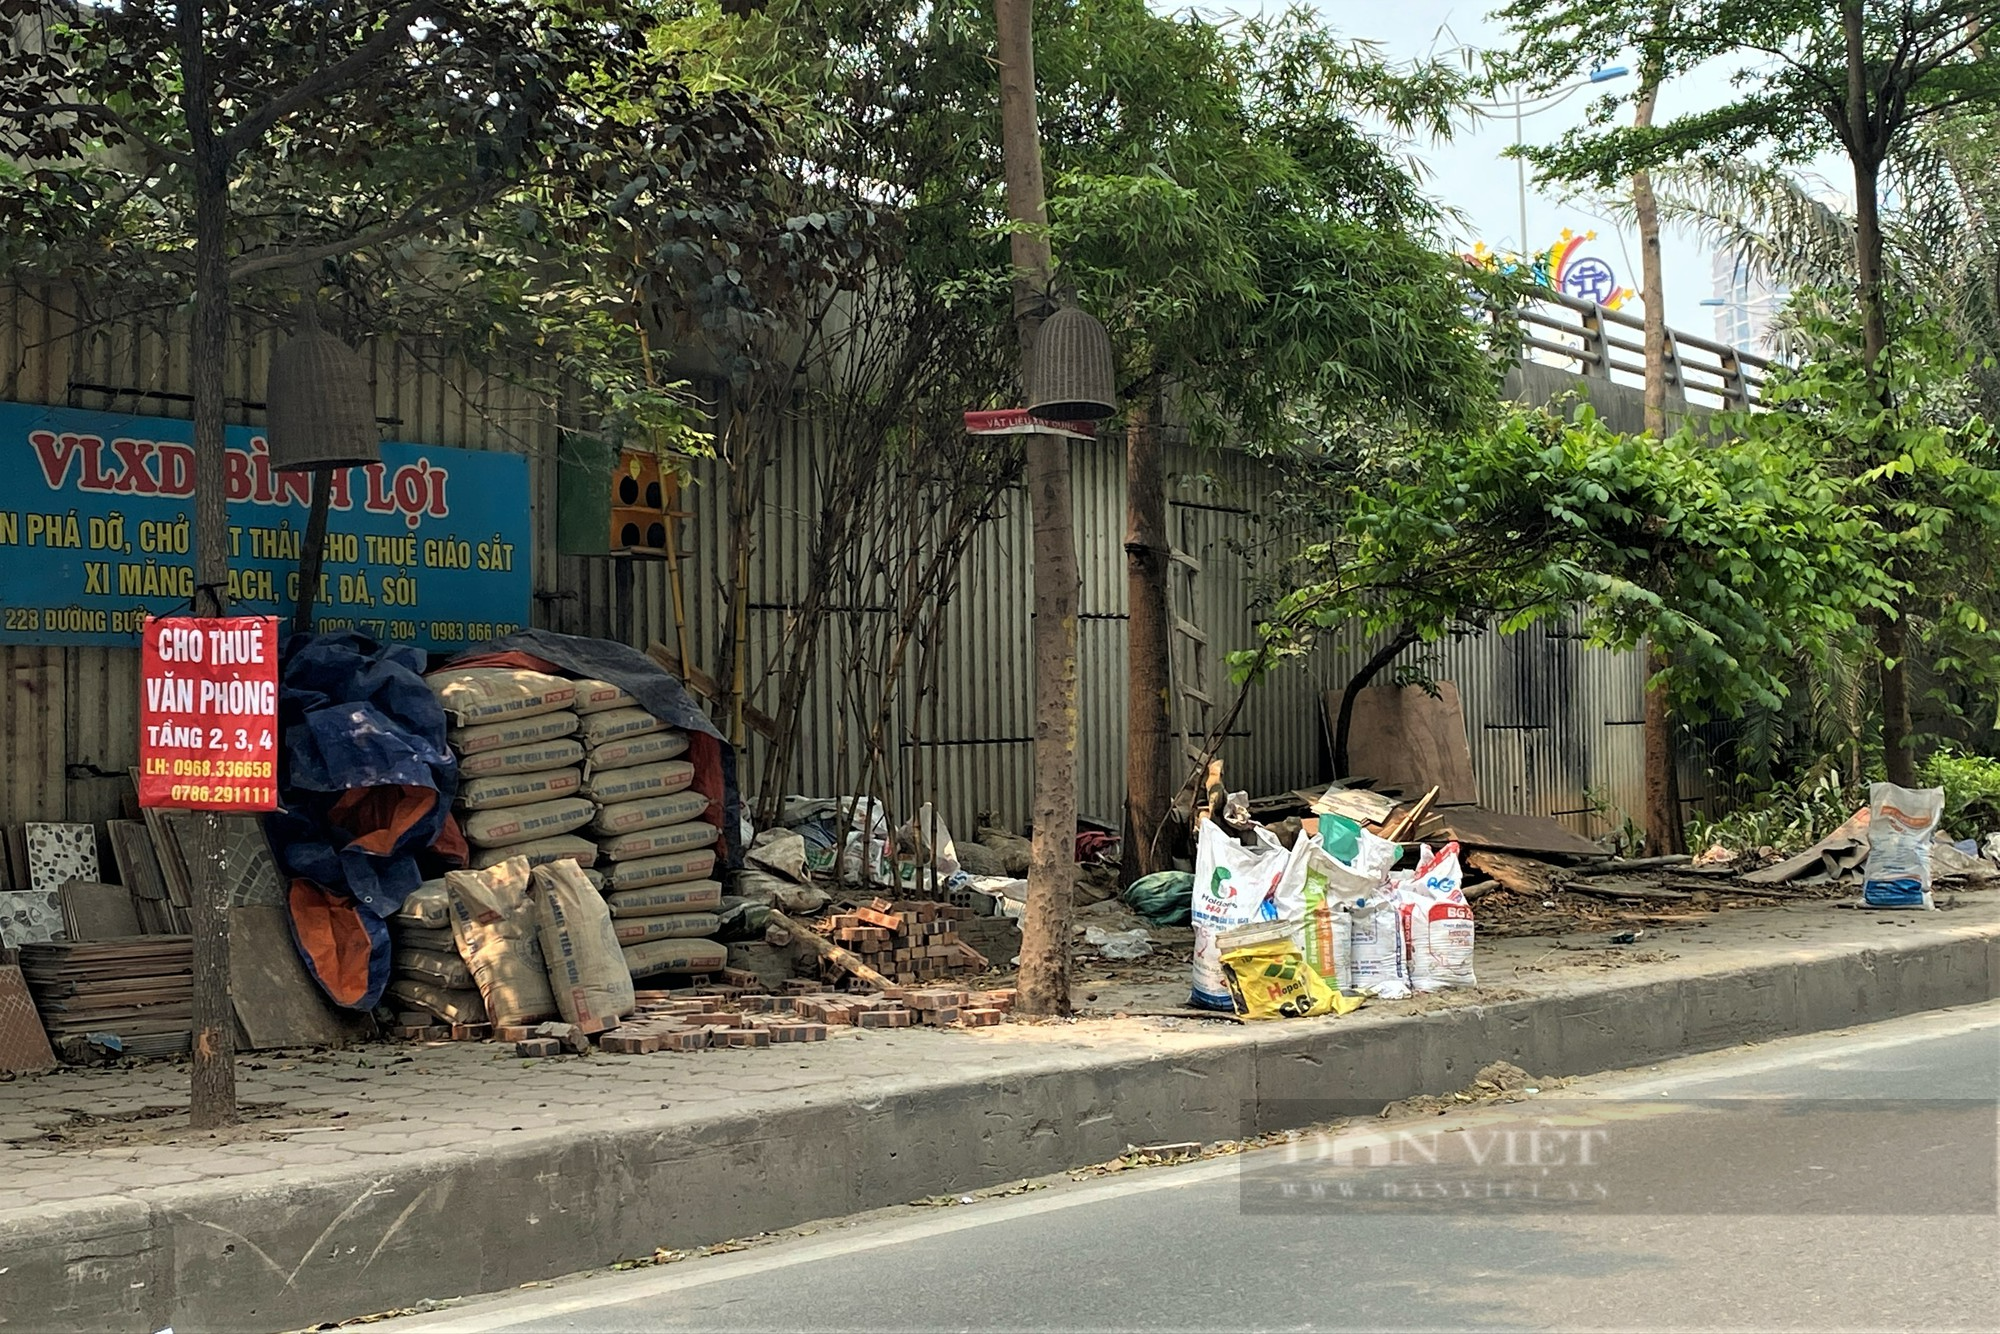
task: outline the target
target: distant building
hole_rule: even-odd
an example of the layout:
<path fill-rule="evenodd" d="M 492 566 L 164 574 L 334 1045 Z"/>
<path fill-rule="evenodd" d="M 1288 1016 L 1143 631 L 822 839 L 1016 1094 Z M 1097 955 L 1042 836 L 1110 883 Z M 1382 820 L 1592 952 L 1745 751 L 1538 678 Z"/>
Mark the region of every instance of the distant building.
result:
<path fill-rule="evenodd" d="M 1740 251 L 1717 251 L 1712 260 L 1714 299 L 1705 303 L 1714 307 L 1716 341 L 1753 353 L 1770 356 L 1777 351 L 1771 325 L 1788 295 L 1787 289 L 1772 286 L 1756 273 Z"/>

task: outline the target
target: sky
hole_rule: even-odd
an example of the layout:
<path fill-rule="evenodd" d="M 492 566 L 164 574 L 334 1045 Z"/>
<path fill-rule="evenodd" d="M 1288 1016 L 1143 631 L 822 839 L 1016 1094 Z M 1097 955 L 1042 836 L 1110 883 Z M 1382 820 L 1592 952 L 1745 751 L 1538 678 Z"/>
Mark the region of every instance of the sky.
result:
<path fill-rule="evenodd" d="M 1512 111 L 1496 112 L 1464 128 L 1448 144 L 1421 146 L 1418 153 L 1433 173 L 1426 185 L 1433 196 L 1466 215 L 1470 227 L 1462 242 L 1484 241 L 1493 249 L 1517 251 L 1521 226 L 1516 163 L 1502 155 L 1515 139 Z M 1501 0 L 1316 0 L 1318 9 L 1342 35 L 1376 41 L 1387 58 L 1404 61 L 1461 47 L 1511 46 L 1506 30 L 1486 17 Z M 1599 237 L 1578 251 L 1607 263 L 1620 287 L 1639 287 L 1637 235 L 1617 225 L 1591 200 L 1563 203 L 1556 192 L 1537 188 L 1530 168 L 1527 185 L 1527 217 L 1530 249 L 1547 249 L 1566 227 L 1579 234 L 1595 230 Z M 1668 323 L 1683 332 L 1715 337 L 1717 311 L 1699 303 L 1715 295 L 1711 249 L 1696 238 L 1669 227 L 1661 242 Z M 1699 72 L 1668 84 L 1661 94 L 1660 119 L 1722 103 L 1733 96 L 1728 68 Z M 1529 143 L 1554 141 L 1565 130 L 1582 123 L 1597 90 L 1585 90 L 1560 105 L 1522 117 L 1522 137 Z M 1626 63 L 1623 53 L 1606 53 L 1605 65 Z"/>

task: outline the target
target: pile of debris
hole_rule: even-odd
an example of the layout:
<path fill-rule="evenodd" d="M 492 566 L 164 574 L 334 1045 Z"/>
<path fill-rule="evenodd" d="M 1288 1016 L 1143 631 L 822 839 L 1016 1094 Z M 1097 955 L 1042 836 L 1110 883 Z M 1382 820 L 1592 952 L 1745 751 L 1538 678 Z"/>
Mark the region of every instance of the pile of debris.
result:
<path fill-rule="evenodd" d="M 881 988 L 985 971 L 989 960 L 959 938 L 955 923 L 970 915 L 969 909 L 935 901 L 876 899 L 869 906 L 834 914 L 817 925 L 842 949 L 821 953 L 822 975 L 831 979 L 846 978 L 849 985 Z"/>

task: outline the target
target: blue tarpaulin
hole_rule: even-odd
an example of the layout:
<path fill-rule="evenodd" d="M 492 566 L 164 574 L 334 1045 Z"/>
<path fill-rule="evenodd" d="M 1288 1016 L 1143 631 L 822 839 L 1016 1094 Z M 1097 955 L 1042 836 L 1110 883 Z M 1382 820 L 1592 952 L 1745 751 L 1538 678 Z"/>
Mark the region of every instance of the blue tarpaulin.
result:
<path fill-rule="evenodd" d="M 311 972 L 335 1003 L 357 1011 L 373 1009 L 390 978 L 389 938 L 384 922 L 430 872 L 465 864 L 464 844 L 449 810 L 458 782 L 455 760 L 446 742 L 446 716 L 422 676 L 426 654 L 408 646 L 386 645 L 355 631 L 291 635 L 282 646 L 280 685 L 281 808 L 266 819 L 276 856 L 293 881 L 290 894 L 295 938 Z"/>

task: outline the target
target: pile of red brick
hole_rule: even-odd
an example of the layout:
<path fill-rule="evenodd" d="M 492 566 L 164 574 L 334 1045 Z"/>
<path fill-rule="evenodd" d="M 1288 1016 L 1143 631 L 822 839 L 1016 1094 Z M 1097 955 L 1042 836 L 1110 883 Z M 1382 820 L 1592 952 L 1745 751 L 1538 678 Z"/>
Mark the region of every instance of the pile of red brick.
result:
<path fill-rule="evenodd" d="M 596 1050 L 622 1055 L 732 1047 L 759 1048 L 783 1043 L 824 1041 L 833 1027 L 869 1028 L 987 1026 L 1000 1023 L 1013 1006 L 1013 990 L 974 992 L 944 988 L 911 989 L 873 995 L 823 992 L 812 982 L 789 981 L 783 994 L 761 994 L 730 986 L 707 988 L 702 993 L 639 991 L 637 1012 L 614 1029 L 596 1037 Z M 497 1038 L 515 1043 L 517 1055 L 553 1056 L 565 1051 L 582 1051 L 587 1042 L 567 1024 L 499 1028 Z"/>
<path fill-rule="evenodd" d="M 824 934 L 876 972 L 899 984 L 923 983 L 986 970 L 989 961 L 957 936 L 956 922 L 970 915 L 969 909 L 932 901 L 891 901 L 878 898 L 867 907 L 835 914 L 818 924 Z M 844 971 L 837 962 L 827 961 L 825 976 L 837 977 Z"/>

